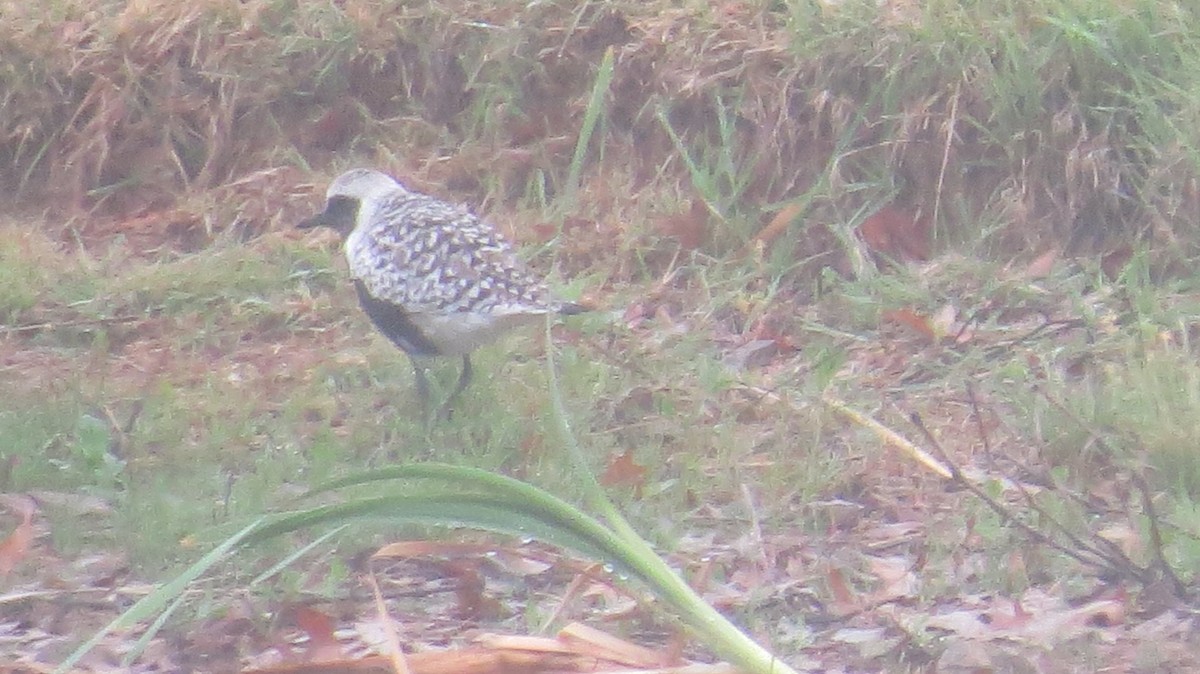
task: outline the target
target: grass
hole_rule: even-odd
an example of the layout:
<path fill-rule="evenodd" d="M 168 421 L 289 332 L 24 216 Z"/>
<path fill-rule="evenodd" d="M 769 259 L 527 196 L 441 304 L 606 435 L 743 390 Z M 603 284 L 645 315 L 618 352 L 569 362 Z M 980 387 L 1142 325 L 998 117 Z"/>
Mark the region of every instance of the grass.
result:
<path fill-rule="evenodd" d="M 80 524 L 68 505 L 48 508 L 55 545 L 70 554 L 97 547 L 129 549 L 140 573 L 155 578 L 203 554 L 196 537 L 287 505 L 296 491 L 359 467 L 430 458 L 520 475 L 575 499 L 555 450 L 535 335 L 515 335 L 476 357 L 480 376 L 455 420 L 425 436 L 416 417 L 408 365 L 360 316 L 335 246 L 289 229 L 343 164 L 378 163 L 425 190 L 481 207 L 531 251 L 533 264 L 600 300 L 603 314 L 574 320 L 557 334 L 564 401 L 597 473 L 627 448 L 648 472 L 640 491 L 614 489 L 633 523 L 667 548 L 699 529 L 736 542 L 753 516 L 769 534 L 831 535 L 853 549 L 884 523 L 920 521 L 929 572 L 928 605 L 968 592 L 1019 591 L 1078 573 L 1074 562 L 1030 544 L 986 508 L 880 448 L 875 437 L 824 412 L 815 401 L 826 389 L 920 443 L 907 415 L 918 412 L 954 461 L 1013 476 L 1028 468 L 1102 504 L 1088 510 L 1058 493 L 1038 497 L 1074 531 L 1127 521 L 1147 541 L 1148 517 L 1128 486 L 1128 475 L 1145 473 L 1166 531 L 1166 554 L 1182 575 L 1195 566 L 1200 468 L 1191 449 L 1200 399 L 1194 339 L 1198 141 L 1200 17 L 1185 3 L 1040 0 L 988 4 L 935 2 L 890 14 L 875 3 L 744 3 L 722 10 L 686 4 L 667 13 L 635 3 L 538 3 L 519 11 L 467 0 L 449 5 L 380 8 L 205 3 L 161 12 L 85 15 L 85 3 L 62 4 L 57 22 L 22 15 L 0 26 L 2 90 L 0 144 L 0 183 L 21 199 L 0 234 L 0 376 L 11 391 L 0 415 L 0 491 L 40 490 L 100 496 L 112 509 Z M 875 268 L 854 228 L 889 203 L 919 209 L 933 220 L 934 260 Z M 764 366 L 733 372 L 721 359 L 753 339 L 775 340 L 781 352 Z M 800 204 L 802 214 L 779 238 L 755 239 L 785 204 Z M 706 235 L 682 249 L 658 223 L 679 215 Z M 898 310 L 941 325 L 936 340 L 894 318 Z M 1029 261 L 1055 247 L 1064 255 L 1048 274 L 1030 274 Z M 1104 259 L 1127 245 L 1132 261 L 1110 274 Z M 988 561 L 972 574 L 953 566 L 964 555 Z M 688 203 L 704 204 L 706 223 L 687 220 Z M 159 67 L 161 53 L 180 54 L 178 69 Z M 763 626 L 793 612 L 764 607 Z M 835 503 L 863 506 L 848 524 Z M 107 66 L 110 81 L 87 74 Z"/>

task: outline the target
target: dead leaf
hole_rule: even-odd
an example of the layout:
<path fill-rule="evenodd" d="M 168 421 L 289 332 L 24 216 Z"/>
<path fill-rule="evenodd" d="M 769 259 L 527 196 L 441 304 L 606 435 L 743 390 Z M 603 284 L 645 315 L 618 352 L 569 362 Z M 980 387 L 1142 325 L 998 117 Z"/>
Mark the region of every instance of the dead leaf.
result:
<path fill-rule="evenodd" d="M 466 559 L 456 559 L 441 563 L 441 568 L 445 574 L 455 580 L 454 590 L 457 601 L 456 609 L 459 617 L 472 620 L 493 619 L 503 614 L 503 608 L 497 599 L 485 595 L 486 583 L 476 560 Z"/>
<path fill-rule="evenodd" d="M 1126 616 L 1126 598 L 1122 591 L 1114 598 L 1099 600 L 1077 607 L 1069 607 L 1062 597 L 1031 588 L 1019 599 L 995 599 L 991 607 L 983 610 L 961 610 L 930 616 L 925 622 L 925 626 L 948 630 L 966 639 L 1016 641 L 1050 648 L 1091 630 L 1122 624 Z"/>
<path fill-rule="evenodd" d="M 883 640 L 886 635 L 886 630 L 876 627 L 874 628 L 843 628 L 839 629 L 830 636 L 830 640 L 842 643 L 852 644 L 869 643 Z"/>
<path fill-rule="evenodd" d="M 542 220 L 525 227 L 532 232 L 533 236 L 522 236 L 520 231 L 506 233 L 519 241 L 529 240 L 544 243 L 560 236 L 566 239 L 568 234 L 574 233 L 577 235 L 581 233 L 593 232 L 597 230 L 597 225 L 594 220 L 573 215 L 567 215 L 558 223 Z"/>
<path fill-rule="evenodd" d="M 387 611 L 387 606 L 379 586 L 378 580 L 373 571 L 367 574 L 366 579 L 371 588 L 375 604 L 377 621 L 380 628 L 379 634 L 382 638 L 378 643 L 391 661 L 393 674 L 412 674 L 400 643 L 399 631 Z"/>
<path fill-rule="evenodd" d="M 798 203 L 791 203 L 786 205 L 772 217 L 769 223 L 754 236 L 746 245 L 740 254 L 745 257 L 751 251 L 761 248 L 766 249 L 785 233 L 792 224 L 804 211 L 804 207 Z"/>
<path fill-rule="evenodd" d="M 722 362 L 731 369 L 737 371 L 742 371 L 764 367 L 773 361 L 780 351 L 779 345 L 773 340 L 765 339 L 756 339 L 740 346 L 724 356 Z"/>
<path fill-rule="evenodd" d="M 859 233 L 863 240 L 873 252 L 898 261 L 928 261 L 931 251 L 932 226 L 927 217 L 919 211 L 888 204 L 863 221 L 858 228 Z"/>
<path fill-rule="evenodd" d="M 645 483 L 648 472 L 647 467 L 637 464 L 634 460 L 632 450 L 627 450 L 613 458 L 609 462 L 600 478 L 600 483 L 606 487 L 621 486 L 629 486 L 634 488 L 636 494 L 640 495 L 641 490 Z"/>
<path fill-rule="evenodd" d="M 656 222 L 656 228 L 662 236 L 675 238 L 683 250 L 695 250 L 703 246 L 708 237 L 708 228 L 709 212 L 707 206 L 703 200 L 697 197 L 693 199 L 689 208 L 686 212 L 660 217 Z"/>
<path fill-rule="evenodd" d="M 484 555 L 493 551 L 495 546 L 489 545 L 448 541 L 420 540 L 410 540 L 391 543 L 378 549 L 371 557 L 372 561 L 383 559 L 406 559 L 418 557 L 459 557 L 469 555 Z"/>
<path fill-rule="evenodd" d="M 1125 623 L 1130 598 L 1124 586 L 1118 586 L 1107 594 L 1106 598 L 1100 599 L 1073 609 L 1080 623 L 1091 627 L 1111 627 Z"/>
<path fill-rule="evenodd" d="M 533 233 L 532 240 L 541 243 L 549 242 L 557 236 L 560 228 L 553 223 L 546 221 L 538 221 L 530 225 L 529 229 Z"/>
<path fill-rule="evenodd" d="M 950 303 L 946 303 L 929 319 L 930 326 L 933 330 L 936 337 L 935 341 L 939 341 L 943 338 L 949 335 L 958 333 L 962 326 L 957 323 L 958 312 L 956 307 Z"/>
<path fill-rule="evenodd" d="M 305 632 L 309 639 L 304 652 L 304 661 L 308 663 L 338 661 L 344 658 L 341 647 L 335 635 L 335 622 L 329 615 L 309 606 L 298 606 L 293 609 L 293 619 L 296 625 Z"/>
<path fill-rule="evenodd" d="M 849 616 L 861 611 L 864 604 L 850 588 L 841 569 L 831 568 L 827 571 L 826 578 L 827 584 L 832 597 L 829 607 L 832 614 L 841 617 Z"/>
<path fill-rule="evenodd" d="M 959 639 L 955 639 L 948 642 L 944 651 L 937 661 L 937 667 L 936 671 L 948 674 L 973 674 L 996 671 L 993 664 L 990 648 L 979 642 Z"/>
<path fill-rule="evenodd" d="M 910 597 L 916 593 L 919 583 L 916 574 L 912 572 L 913 560 L 905 557 L 868 557 L 868 566 L 872 574 L 881 581 L 881 587 L 870 595 L 869 603 L 873 605 Z"/>
<path fill-rule="evenodd" d="M 572 650 L 560 647 L 556 650 L 552 645 L 540 649 L 513 647 L 501 643 L 495 646 L 477 647 L 459 649 L 427 651 L 404 655 L 405 663 L 412 674 L 535 674 L 539 672 L 571 671 L 575 656 Z M 396 674 L 394 660 L 384 656 L 370 656 L 356 660 L 346 659 L 324 663 L 291 663 L 283 665 L 243 670 L 244 674 Z M 481 637 L 480 642 L 489 643 L 489 639 Z M 729 674 L 724 671 L 714 674 Z M 542 639 L 546 643 L 554 640 Z"/>
<path fill-rule="evenodd" d="M 555 565 L 543 557 L 536 558 L 523 554 L 518 554 L 506 549 L 494 551 L 490 557 L 493 563 L 508 573 L 517 576 L 536 576 L 552 569 Z"/>
<path fill-rule="evenodd" d="M 95 515 L 106 516 L 110 515 L 113 511 L 112 505 L 102 497 L 90 494 L 73 492 L 42 490 L 34 490 L 29 493 L 37 501 L 53 508 L 61 508 L 75 516 Z"/>
<path fill-rule="evenodd" d="M 1118 545 L 1124 554 L 1131 559 L 1138 560 L 1145 558 L 1145 546 L 1140 533 L 1127 523 L 1121 522 L 1111 524 L 1099 531 L 1096 535 Z"/>
<path fill-rule="evenodd" d="M 1027 279 L 1040 279 L 1049 276 L 1061 252 L 1058 248 L 1052 248 L 1035 258 L 1026 268 L 1025 275 Z"/>
<path fill-rule="evenodd" d="M 921 315 L 909 309 L 885 310 L 881 316 L 884 322 L 896 324 L 908 328 L 931 343 L 936 343 L 938 339 L 938 334 L 929 318 Z"/>
<path fill-rule="evenodd" d="M 558 632 L 557 638 L 573 651 L 624 664 L 629 667 L 642 668 L 661 667 L 672 663 L 664 662 L 661 652 L 638 645 L 588 626 L 578 623 L 571 623 Z"/>
<path fill-rule="evenodd" d="M 1111 281 L 1115 281 L 1132 258 L 1133 254 L 1133 249 L 1131 245 L 1127 244 L 1122 244 L 1102 256 L 1101 263 L 1101 269 L 1105 276 Z"/>
<path fill-rule="evenodd" d="M 988 625 L 995 630 L 1012 631 L 1022 628 L 1029 624 L 1033 617 L 1022 605 L 1020 601 L 1013 599 L 1012 604 L 1012 613 L 1000 610 L 990 612 L 986 614 Z"/>
<path fill-rule="evenodd" d="M 352 105 L 348 102 L 343 102 L 327 110 L 312 126 L 310 130 L 310 142 L 313 146 L 326 150 L 334 150 L 344 147 L 357 135 L 362 124 L 361 113 Z"/>
<path fill-rule="evenodd" d="M 644 301 L 635 301 L 628 304 L 622 316 L 622 322 L 625 327 L 632 330 L 638 327 L 652 316 L 654 311 L 654 305 Z"/>
<path fill-rule="evenodd" d="M 21 521 L 7 538 L 0 542 L 0 578 L 6 578 L 13 570 L 27 555 L 34 536 L 33 515 L 38 511 L 37 506 L 33 499 L 26 495 L 14 495 L 5 495 L 3 500 L 5 506 L 21 517 Z"/>

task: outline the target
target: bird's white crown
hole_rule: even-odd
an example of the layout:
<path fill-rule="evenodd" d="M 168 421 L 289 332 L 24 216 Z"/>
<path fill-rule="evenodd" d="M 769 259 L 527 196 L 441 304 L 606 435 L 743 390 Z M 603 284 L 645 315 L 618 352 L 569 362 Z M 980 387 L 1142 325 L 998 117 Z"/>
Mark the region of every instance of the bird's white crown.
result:
<path fill-rule="evenodd" d="M 356 168 L 343 173 L 332 182 L 327 190 L 326 199 L 332 199 L 338 197 L 351 198 L 364 202 L 378 198 L 398 190 L 408 192 L 405 188 L 394 179 L 386 174 L 376 170 L 363 168 Z"/>

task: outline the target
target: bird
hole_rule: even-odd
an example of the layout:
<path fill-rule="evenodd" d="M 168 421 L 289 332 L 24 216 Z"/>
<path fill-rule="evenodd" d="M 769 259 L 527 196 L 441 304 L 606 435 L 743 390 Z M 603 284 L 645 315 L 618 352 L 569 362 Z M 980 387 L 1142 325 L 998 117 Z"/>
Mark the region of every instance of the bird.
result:
<path fill-rule="evenodd" d="M 356 167 L 337 176 L 327 188 L 323 210 L 299 222 L 298 228 L 328 227 L 339 233 L 360 305 L 379 332 L 408 356 L 414 368 L 416 387 L 426 421 L 430 420 L 430 393 L 424 363 L 431 356 L 462 356 L 461 372 L 454 390 L 439 408 L 437 417 L 448 417 L 454 400 L 466 389 L 472 378 L 471 353 L 509 330 L 550 314 L 571 315 L 587 311 L 582 305 L 558 299 L 517 256 L 513 245 L 499 234 L 493 225 L 461 206 L 410 189 L 382 171 Z"/>

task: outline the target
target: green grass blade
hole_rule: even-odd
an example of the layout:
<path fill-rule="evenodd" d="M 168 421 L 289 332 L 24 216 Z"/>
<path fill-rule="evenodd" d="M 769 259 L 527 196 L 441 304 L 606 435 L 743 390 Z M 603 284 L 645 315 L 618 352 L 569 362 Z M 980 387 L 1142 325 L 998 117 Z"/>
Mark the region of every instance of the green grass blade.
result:
<path fill-rule="evenodd" d="M 121 667 L 128 667 L 140 657 L 151 641 L 159 632 L 173 613 L 182 605 L 185 595 L 181 592 L 156 618 L 121 659 Z"/>
<path fill-rule="evenodd" d="M 538 504 L 525 501 L 514 501 L 511 495 L 426 493 L 394 495 L 356 499 L 343 503 L 312 508 L 283 515 L 265 524 L 247 539 L 250 544 L 298 531 L 330 524 L 340 524 L 359 519 L 371 519 L 454 527 L 471 527 L 519 537 L 530 537 L 577 552 L 590 558 L 613 563 L 634 574 L 637 564 L 620 546 L 620 541 L 597 522 L 576 511 L 571 518 L 541 509 Z"/>
<path fill-rule="evenodd" d="M 573 474 L 579 485 L 583 487 L 586 504 L 597 512 L 612 526 L 625 536 L 631 536 L 635 540 L 642 540 L 632 529 L 598 482 L 587 461 L 586 456 L 570 427 L 570 423 L 562 397 L 552 348 L 546 348 L 548 389 L 552 406 L 552 416 L 555 428 L 573 466 Z M 545 324 L 547 344 L 553 344 L 551 331 L 552 325 L 549 317 Z"/>
<path fill-rule="evenodd" d="M 126 629 L 159 613 L 184 592 L 187 586 L 217 563 L 225 559 L 235 547 L 241 543 L 263 523 L 261 519 L 254 522 L 227 539 L 179 575 L 137 602 L 80 646 L 53 671 L 58 674 L 69 671 L 76 663 L 109 634 L 117 630 Z"/>
<path fill-rule="evenodd" d="M 708 171 L 703 170 L 695 160 L 692 155 L 688 145 L 671 124 L 665 106 L 659 105 L 655 110 L 656 117 L 671 141 L 678 156 L 682 159 L 694 186 L 697 192 L 705 201 L 712 213 L 720 215 L 723 219 L 724 215 L 720 210 L 717 200 L 718 190 Z"/>
<path fill-rule="evenodd" d="M 565 193 L 565 204 L 568 209 L 572 207 L 579 187 L 584 159 L 592 137 L 603 109 L 604 98 L 609 88 L 614 73 L 614 53 L 611 46 L 605 52 L 598 71 L 585 112 L 579 135 L 569 169 Z"/>
<path fill-rule="evenodd" d="M 325 542 L 345 529 L 344 525 L 331 530 L 322 535 L 308 544 L 303 546 L 251 580 L 249 584 L 252 587 L 268 580 L 286 568 L 312 550 L 320 546 Z"/>
<path fill-rule="evenodd" d="M 592 559 L 603 561 L 644 582 L 654 594 L 678 610 L 684 620 L 720 655 L 753 673 L 793 674 L 791 670 L 751 640 L 696 594 L 623 519 L 616 533 L 569 504 L 540 489 L 509 478 L 476 469 L 439 464 L 415 464 L 361 473 L 321 485 L 314 494 L 384 480 L 435 476 L 450 483 L 478 489 L 493 487 L 492 492 L 448 492 L 411 493 L 363 498 L 286 514 L 268 523 L 248 537 L 249 544 L 306 529 L 364 518 L 445 526 L 463 526 L 536 539 L 574 551 Z M 607 499 L 596 485 L 600 497 Z"/>
<path fill-rule="evenodd" d="M 348 475 L 314 486 L 304 497 L 309 497 L 349 487 L 380 481 L 406 479 L 420 479 L 439 480 L 464 487 L 472 487 L 499 490 L 508 490 L 533 496 L 544 493 L 528 484 L 508 477 L 473 467 L 431 462 L 389 466 Z M 552 497 L 557 501 L 564 503 L 559 499 Z"/>
<path fill-rule="evenodd" d="M 588 537 L 603 537 L 610 532 L 601 524 L 567 502 L 543 490 L 512 478 L 475 468 L 435 463 L 423 463 L 388 467 L 347 476 L 315 487 L 308 495 L 314 495 L 338 489 L 384 480 L 407 479 L 432 479 L 469 489 L 477 489 L 504 499 L 515 506 L 520 503 L 528 512 L 536 512 L 564 526 L 585 529 Z M 618 519 L 624 521 L 616 507 L 611 503 L 587 466 L 581 448 L 576 443 L 567 445 L 580 481 L 591 483 L 584 488 L 589 495 L 589 506 L 598 509 L 607 520 Z M 565 424 L 567 418 L 564 412 L 555 416 L 558 421 Z M 567 427 L 565 437 L 574 438 Z M 558 390 L 556 382 L 552 384 L 552 391 Z M 561 407 L 561 399 L 556 399 L 557 405 Z"/>
<path fill-rule="evenodd" d="M 608 497 L 589 468 L 583 451 L 571 430 L 557 377 L 552 347 L 547 349 L 547 374 L 555 424 L 574 467 L 577 480 L 584 488 L 588 505 L 598 510 L 612 528 L 618 541 L 617 548 L 633 567 L 633 573 L 649 585 L 656 596 L 668 603 L 679 612 L 682 620 L 719 656 L 753 674 L 795 674 L 792 669 L 758 644 L 698 595 L 654 550 L 632 527 Z M 547 344 L 553 344 L 550 335 L 550 324 L 547 320 Z"/>

